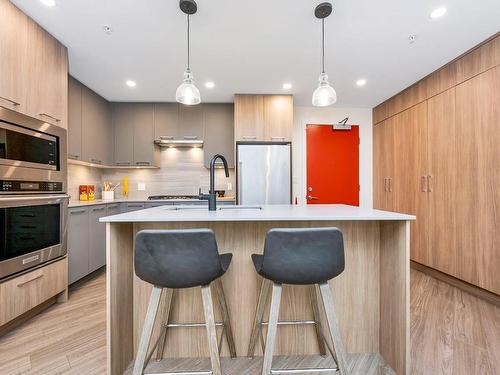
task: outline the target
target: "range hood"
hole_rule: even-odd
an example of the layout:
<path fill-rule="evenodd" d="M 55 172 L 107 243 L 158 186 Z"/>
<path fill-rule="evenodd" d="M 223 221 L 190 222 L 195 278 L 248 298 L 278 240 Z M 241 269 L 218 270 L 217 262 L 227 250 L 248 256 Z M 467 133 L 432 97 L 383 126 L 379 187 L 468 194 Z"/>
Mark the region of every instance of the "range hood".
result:
<path fill-rule="evenodd" d="M 160 139 L 154 141 L 154 144 L 158 145 L 161 147 L 173 147 L 180 148 L 184 147 L 188 148 L 195 147 L 203 147 L 204 141 L 193 137 L 184 137 L 184 139 L 174 139 L 174 137 L 168 136 L 160 136 Z"/>

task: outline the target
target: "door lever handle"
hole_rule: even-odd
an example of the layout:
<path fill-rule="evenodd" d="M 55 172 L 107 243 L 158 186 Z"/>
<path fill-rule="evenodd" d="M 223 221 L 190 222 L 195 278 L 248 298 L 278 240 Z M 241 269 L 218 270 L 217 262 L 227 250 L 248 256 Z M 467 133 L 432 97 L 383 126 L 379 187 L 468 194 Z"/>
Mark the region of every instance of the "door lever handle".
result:
<path fill-rule="evenodd" d="M 306 198 L 309 200 L 317 200 L 320 198 L 313 196 L 309 195 L 308 194 Z"/>

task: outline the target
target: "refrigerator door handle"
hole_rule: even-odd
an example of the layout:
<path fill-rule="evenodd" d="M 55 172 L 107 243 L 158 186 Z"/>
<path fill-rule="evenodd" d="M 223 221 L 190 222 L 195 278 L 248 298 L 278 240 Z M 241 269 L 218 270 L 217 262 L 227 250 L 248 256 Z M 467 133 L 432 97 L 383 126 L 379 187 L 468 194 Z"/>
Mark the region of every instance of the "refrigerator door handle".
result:
<path fill-rule="evenodd" d="M 243 165 L 242 161 L 239 161 L 238 164 L 238 174 L 237 178 L 238 184 L 238 197 L 237 201 L 241 206 L 242 202 L 242 177 L 243 179 L 242 172 L 242 165 Z"/>

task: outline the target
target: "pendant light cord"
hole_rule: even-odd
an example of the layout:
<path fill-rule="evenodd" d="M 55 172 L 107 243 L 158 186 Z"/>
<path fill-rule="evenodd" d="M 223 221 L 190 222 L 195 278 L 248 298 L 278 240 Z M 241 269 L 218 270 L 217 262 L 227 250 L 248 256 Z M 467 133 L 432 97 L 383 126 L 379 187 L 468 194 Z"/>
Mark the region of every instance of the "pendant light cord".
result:
<path fill-rule="evenodd" d="M 188 13 L 187 18 L 187 69 L 190 70 L 190 18 Z"/>
<path fill-rule="evenodd" d="M 324 75 L 325 71 L 324 65 L 325 55 L 325 25 L 324 18 L 322 18 L 322 72 Z"/>

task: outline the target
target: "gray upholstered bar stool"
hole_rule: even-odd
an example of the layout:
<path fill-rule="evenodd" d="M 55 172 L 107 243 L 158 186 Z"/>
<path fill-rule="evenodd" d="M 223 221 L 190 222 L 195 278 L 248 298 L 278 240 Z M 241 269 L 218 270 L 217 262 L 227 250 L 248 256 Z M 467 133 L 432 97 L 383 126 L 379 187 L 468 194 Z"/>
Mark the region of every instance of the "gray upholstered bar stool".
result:
<path fill-rule="evenodd" d="M 332 293 L 328 284 L 329 280 L 341 274 L 345 266 L 344 249 L 342 232 L 336 228 L 286 228 L 269 230 L 266 237 L 263 255 L 252 254 L 252 259 L 257 273 L 263 277 L 248 353 L 248 357 L 253 357 L 257 338 L 262 337 L 263 315 L 269 291 L 272 284 L 272 295 L 266 342 L 263 349 L 264 353 L 262 369 L 262 375 L 336 371 L 343 375 L 347 374 L 347 366 L 335 314 Z M 326 355 L 325 344 L 335 360 L 337 367 L 332 368 L 286 369 L 272 370 L 272 364 L 276 332 L 279 324 L 311 324 L 315 325 L 321 354 Z M 311 285 L 312 306 L 314 321 L 299 321 L 279 322 L 278 318 L 281 298 L 282 284 L 305 285 Z M 322 332 L 320 313 L 319 295 L 321 297 L 333 347 L 329 345 Z"/>
<path fill-rule="evenodd" d="M 153 352 L 157 347 L 157 361 L 162 359 L 166 337 L 167 328 L 178 327 L 191 327 L 206 326 L 212 369 L 207 371 L 189 371 L 185 374 L 205 374 L 221 375 L 221 369 L 219 353 L 219 346 L 216 332 L 216 325 L 222 325 L 232 359 L 236 357 L 236 353 L 227 306 L 220 278 L 227 270 L 231 262 L 232 254 L 225 254 L 219 255 L 215 235 L 211 229 L 189 229 L 187 230 L 144 230 L 139 232 L 136 237 L 134 262 L 136 275 L 141 279 L 153 285 L 153 288 L 134 365 L 133 375 L 143 374 L 146 366 Z M 196 287 L 201 286 L 202 297 L 205 317 L 205 323 L 169 323 L 169 315 L 171 308 L 174 289 Z M 148 356 L 151 337 L 161 297 L 163 291 L 166 292 L 166 301 L 162 321 L 162 332 Z M 215 322 L 210 285 L 214 285 L 222 316 L 223 322 L 219 323 Z M 179 374 L 179 372 L 161 372 L 161 374 Z"/>

